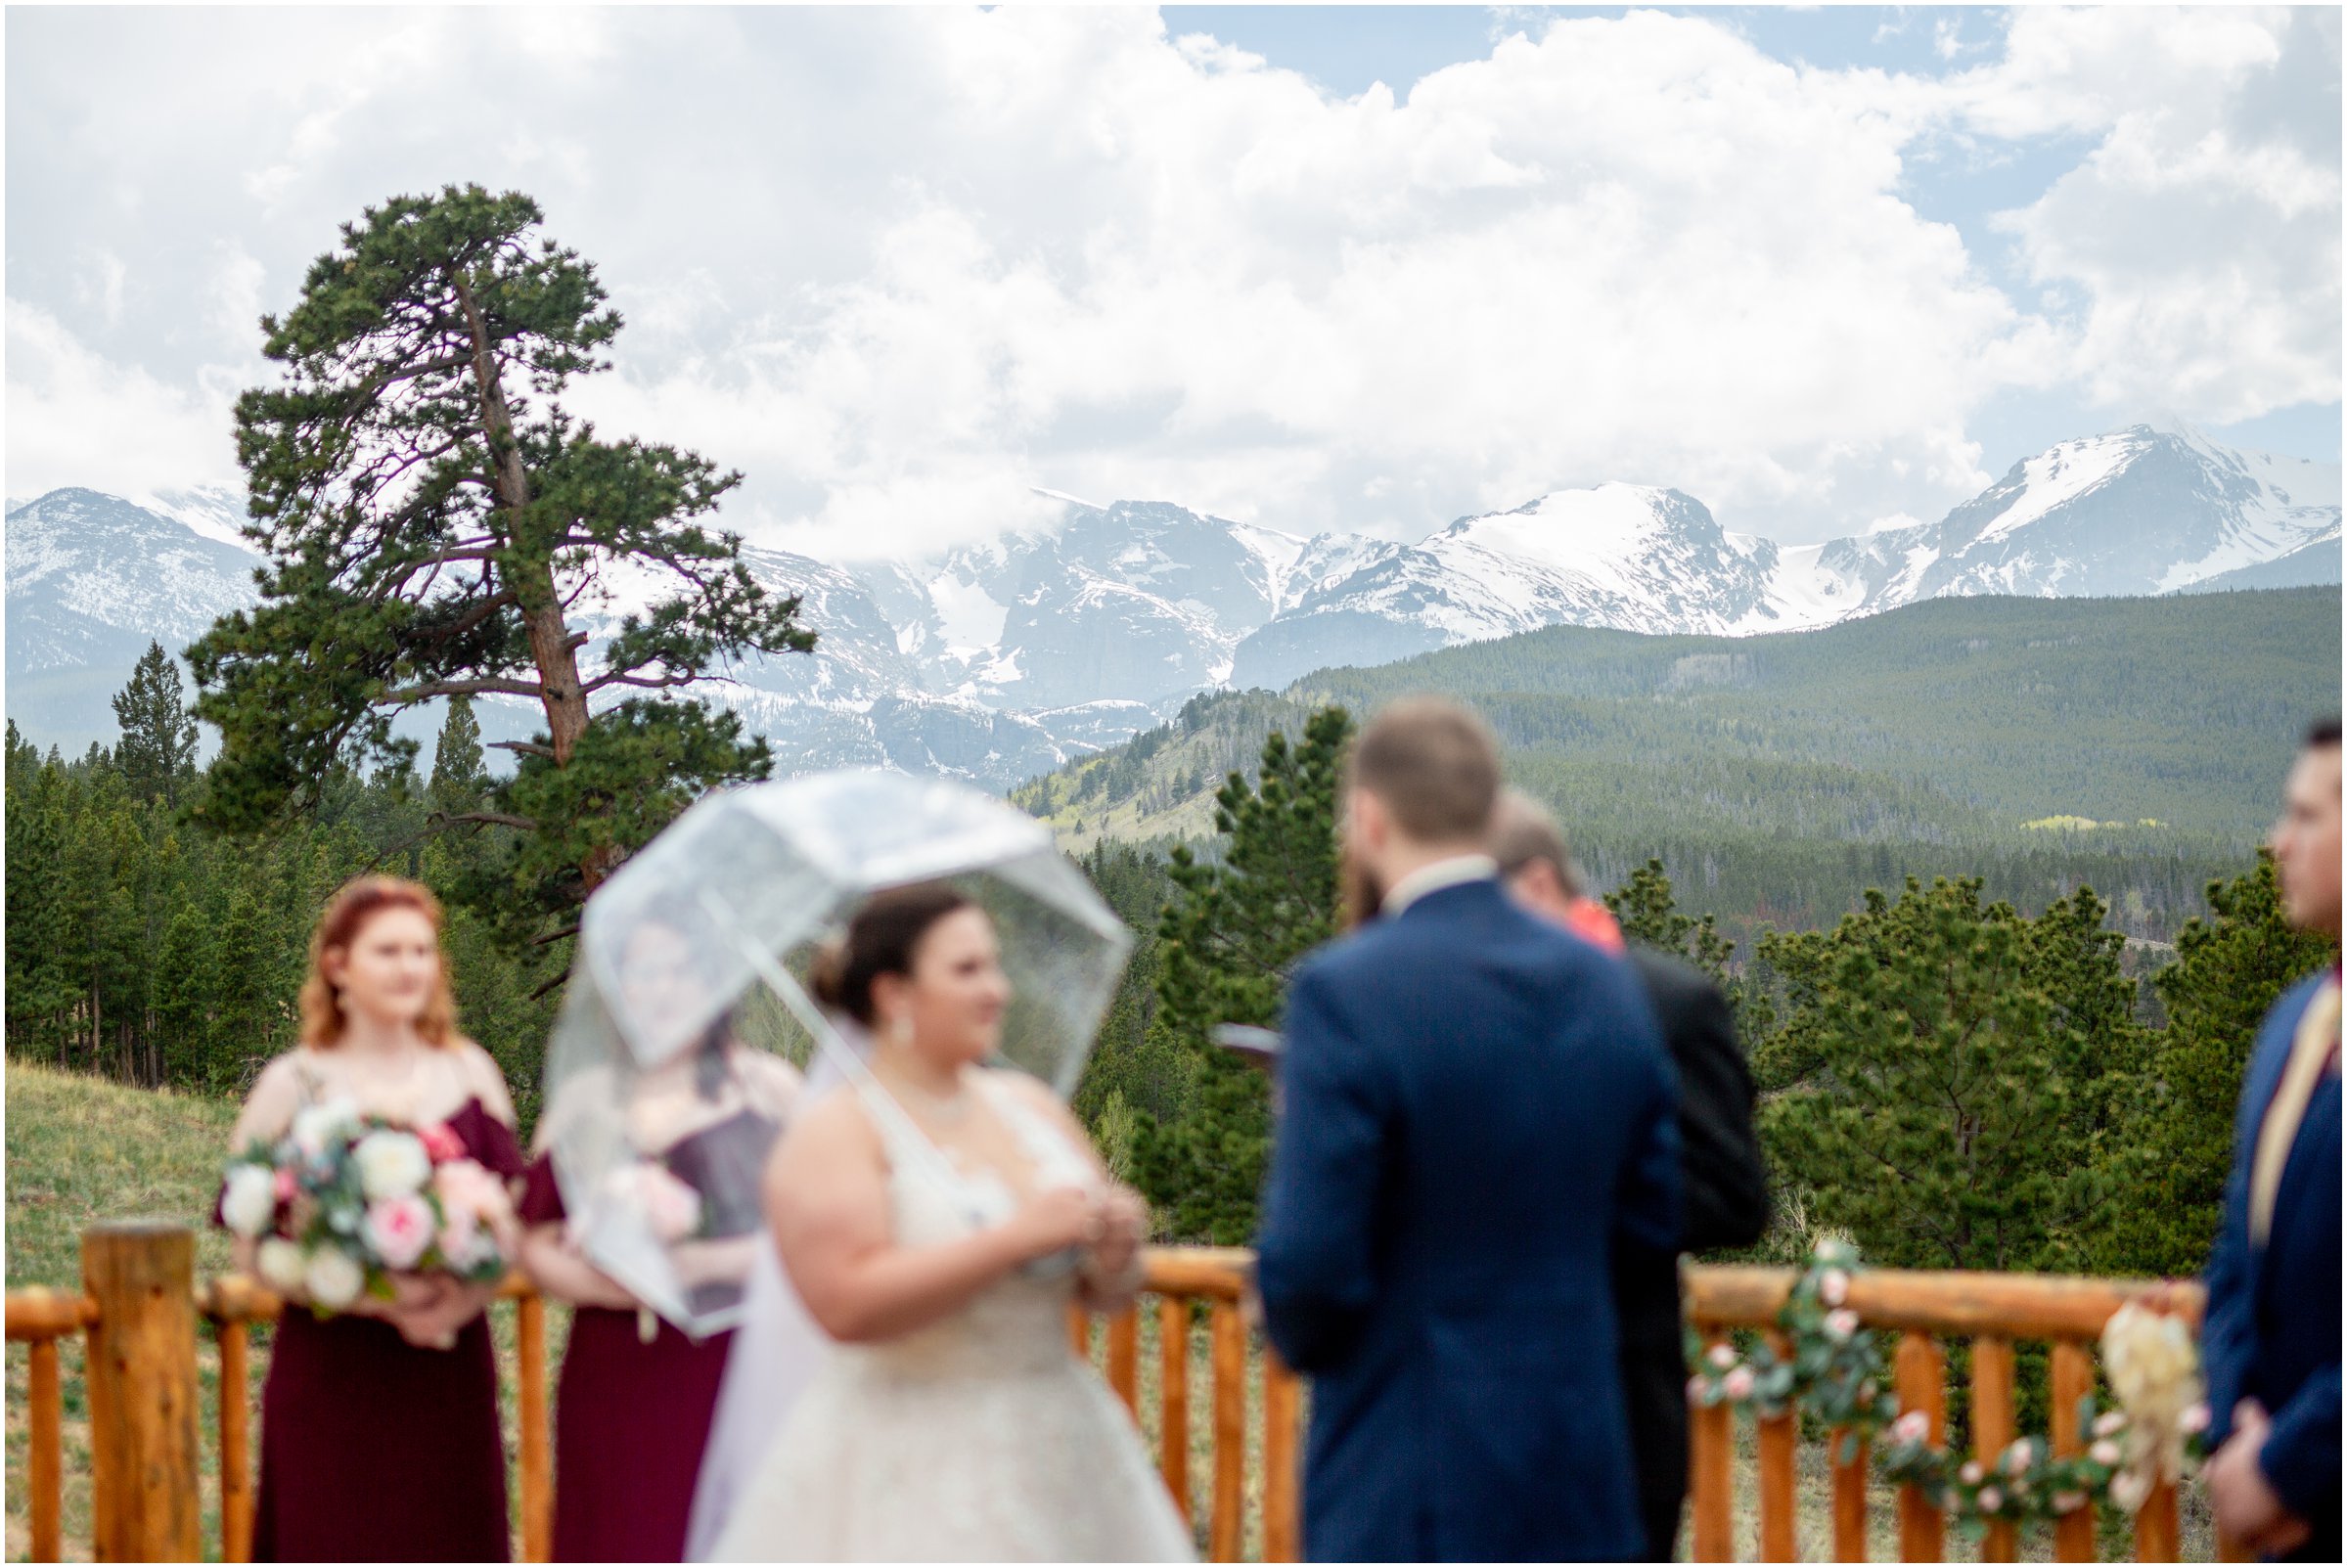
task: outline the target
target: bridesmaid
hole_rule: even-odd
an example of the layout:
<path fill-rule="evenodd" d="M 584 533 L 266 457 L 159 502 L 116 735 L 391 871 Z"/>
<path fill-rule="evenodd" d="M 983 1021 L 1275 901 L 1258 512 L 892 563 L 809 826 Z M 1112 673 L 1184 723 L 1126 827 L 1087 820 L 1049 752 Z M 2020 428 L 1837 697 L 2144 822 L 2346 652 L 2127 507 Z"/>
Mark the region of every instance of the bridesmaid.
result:
<path fill-rule="evenodd" d="M 778 1056 L 738 1043 L 722 1017 L 700 1040 L 663 1063 L 619 1082 L 598 1069 L 564 1086 L 542 1119 L 520 1207 L 523 1261 L 543 1294 L 576 1306 L 556 1393 L 555 1561 L 682 1561 L 695 1487 L 733 1336 L 730 1329 L 697 1342 L 653 1313 L 584 1257 L 569 1233 L 550 1149 L 567 1117 L 592 1104 L 625 1102 L 631 1143 L 702 1196 L 705 1237 L 670 1249 L 699 1312 L 737 1301 L 762 1235 L 759 1186 L 765 1161 L 800 1087 L 797 1072 Z M 654 1014 L 687 1000 L 665 992 L 691 983 L 692 960 L 680 935 L 650 923 L 636 932 L 624 955 L 622 981 L 637 1011 Z"/>
<path fill-rule="evenodd" d="M 262 1399 L 261 1458 L 253 1555 L 257 1561 L 507 1560 L 510 1555 L 507 1496 L 494 1363 L 484 1311 L 494 1287 L 462 1285 L 447 1276 L 407 1276 L 390 1303 L 364 1297 L 330 1320 L 319 1320 L 294 1296 L 279 1322 Z M 309 973 L 300 994 L 301 1044 L 263 1068 L 233 1133 L 233 1148 L 282 1136 L 302 1105 L 346 1097 L 363 1112 L 413 1126 L 443 1123 L 484 1168 L 511 1179 L 521 1167 L 508 1089 L 491 1057 L 456 1032 L 456 1009 L 440 946 L 441 912 L 431 893 L 412 881 L 370 875 L 338 892 L 313 934 Z M 251 1272 L 253 1243 L 238 1241 L 238 1265 Z"/>

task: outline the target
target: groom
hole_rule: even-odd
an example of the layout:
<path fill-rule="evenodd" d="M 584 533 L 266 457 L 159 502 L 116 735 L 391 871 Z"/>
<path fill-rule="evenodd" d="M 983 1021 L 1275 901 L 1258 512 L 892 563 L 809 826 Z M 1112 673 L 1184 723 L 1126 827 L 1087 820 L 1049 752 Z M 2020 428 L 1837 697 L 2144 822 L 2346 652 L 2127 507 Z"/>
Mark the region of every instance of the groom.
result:
<path fill-rule="evenodd" d="M 1304 1505 L 1305 1554 L 1316 1560 L 1538 1560 L 1638 1557 L 1645 1548 L 1628 1443 L 1607 1254 L 1617 1237 L 1667 1250 L 1677 1241 L 1678 1175 L 1674 1076 L 1649 1009 L 1628 965 L 1520 911 L 1503 892 L 1484 849 L 1501 781 L 1496 744 L 1478 720 L 1449 703 L 1420 699 L 1393 704 L 1359 738 L 1347 792 L 1346 854 L 1377 918 L 1304 963 L 1289 990 L 1278 1130 L 1259 1243 L 1258 1282 L 1268 1333 L 1289 1366 L 1314 1377 Z"/>

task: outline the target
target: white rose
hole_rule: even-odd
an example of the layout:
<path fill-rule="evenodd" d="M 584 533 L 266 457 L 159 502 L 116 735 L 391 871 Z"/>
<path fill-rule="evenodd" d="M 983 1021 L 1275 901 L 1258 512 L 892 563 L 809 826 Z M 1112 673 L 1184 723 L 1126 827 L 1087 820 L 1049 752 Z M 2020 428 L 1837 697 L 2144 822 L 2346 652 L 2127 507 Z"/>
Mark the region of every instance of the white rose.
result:
<path fill-rule="evenodd" d="M 354 1259 L 339 1250 L 328 1248 L 312 1253 L 307 1259 L 303 1280 L 309 1300 L 331 1310 L 341 1310 L 357 1299 L 365 1283 L 364 1271 Z"/>
<path fill-rule="evenodd" d="M 298 1244 L 281 1237 L 271 1237 L 261 1242 L 255 1261 L 256 1270 L 266 1283 L 283 1294 L 290 1294 L 299 1289 L 304 1282 L 306 1261 Z"/>
<path fill-rule="evenodd" d="M 421 1140 L 406 1132 L 387 1130 L 371 1133 L 357 1143 L 351 1154 L 360 1176 L 362 1189 L 370 1201 L 412 1195 L 420 1191 L 431 1175 L 431 1161 Z"/>
<path fill-rule="evenodd" d="M 262 1165 L 246 1163 L 232 1166 L 227 1174 L 221 1208 L 223 1221 L 236 1235 L 249 1239 L 258 1236 L 268 1230 L 274 1217 L 276 1205 L 274 1171 Z"/>
<path fill-rule="evenodd" d="M 355 1129 L 358 1121 L 358 1108 L 355 1101 L 345 1098 L 336 1098 L 305 1106 L 295 1112 L 290 1127 L 291 1136 L 306 1154 L 314 1155 L 323 1150 L 328 1141 L 336 1136 Z"/>

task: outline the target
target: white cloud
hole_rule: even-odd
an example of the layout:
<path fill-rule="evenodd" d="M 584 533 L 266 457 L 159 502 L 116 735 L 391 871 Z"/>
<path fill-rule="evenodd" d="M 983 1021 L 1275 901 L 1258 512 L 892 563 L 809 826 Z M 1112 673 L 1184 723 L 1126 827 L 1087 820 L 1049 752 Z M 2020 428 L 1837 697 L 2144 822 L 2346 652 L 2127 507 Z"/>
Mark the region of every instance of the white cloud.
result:
<path fill-rule="evenodd" d="M 1146 9 L 164 13 L 127 30 L 103 14 L 13 17 L 10 128 L 28 174 L 11 181 L 11 463 L 126 489 L 126 446 L 43 447 L 14 420 L 21 396 L 58 426 L 133 401 L 171 429 L 211 419 L 208 469 L 147 482 L 211 478 L 229 444 L 221 387 L 260 372 L 252 317 L 291 304 L 306 265 L 366 203 L 458 179 L 533 191 L 555 236 L 594 258 L 630 327 L 614 347 L 619 368 L 570 399 L 608 430 L 683 443 L 749 473 L 728 521 L 834 555 L 916 548 L 1034 521 L 1033 483 L 1097 496 L 1165 497 L 1280 526 L 1418 534 L 1453 515 L 1608 476 L 1680 485 L 1738 527 L 1805 539 L 1939 509 L 1987 482 L 1973 417 L 2016 387 L 2225 418 L 2338 391 L 2337 25 L 2279 15 L 2019 12 L 1986 64 L 1932 79 L 1787 67 L 1714 19 L 1654 14 L 1535 24 L 1396 95 L 1383 85 L 1345 100 L 1231 46 L 1175 37 Z M 2078 166 L 2008 220 L 2031 291 L 2016 302 L 1913 197 L 1918 158 L 1951 137 L 2005 148 L 2082 138 Z M 49 270 L 42 229 L 131 258 L 113 325 Z M 2258 118 L 2258 105 L 2305 100 L 2303 58 L 2329 68 L 2330 143 Z M 55 86 L 36 62 L 104 44 L 111 72 Z"/>
<path fill-rule="evenodd" d="M 2058 132 L 2097 134 L 2097 146 L 2032 204 L 2002 216 L 2035 284 L 2084 291 L 2071 367 L 2093 402 L 2109 409 L 2160 402 L 2219 424 L 2248 419 L 2296 402 L 2334 402 L 2340 395 L 2341 296 L 2338 13 L 2243 10 L 2181 13 L 2110 8 L 2078 11 L 2027 10 L 2016 15 L 2003 61 L 1957 78 L 1949 90 L 1961 115 L 1975 127 L 2008 137 Z M 2301 111 L 2300 123 L 2273 112 L 2277 102 Z"/>
<path fill-rule="evenodd" d="M 8 460 L 5 488 L 11 497 L 27 498 L 68 485 L 98 485 L 126 494 L 237 480 L 231 435 L 233 385 L 216 381 L 191 387 L 165 383 L 139 367 L 113 363 L 90 351 L 61 322 L 40 308 L 10 297 L 6 305 Z"/>

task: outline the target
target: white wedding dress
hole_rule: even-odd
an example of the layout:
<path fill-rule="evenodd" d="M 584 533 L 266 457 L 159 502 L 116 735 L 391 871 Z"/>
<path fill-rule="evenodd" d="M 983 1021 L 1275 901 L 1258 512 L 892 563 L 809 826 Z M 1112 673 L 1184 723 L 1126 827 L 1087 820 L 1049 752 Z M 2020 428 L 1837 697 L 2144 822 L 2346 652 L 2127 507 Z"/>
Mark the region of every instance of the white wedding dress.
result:
<path fill-rule="evenodd" d="M 1070 1348 L 1065 1320 L 1074 1277 L 1063 1270 L 1049 1277 L 1016 1272 L 952 1316 L 913 1334 L 872 1345 L 832 1345 L 722 1531 L 713 1555 L 723 1561 L 1188 1561 L 1194 1545 L 1124 1409 Z M 890 1101 L 866 1101 L 886 1147 L 895 1236 L 909 1246 L 946 1241 L 1008 1218 L 1016 1201 L 999 1177 L 956 1171 Z M 983 1090 L 1018 1138 L 1041 1185 L 1090 1182 L 1092 1171 L 1052 1124 L 981 1076 Z"/>

